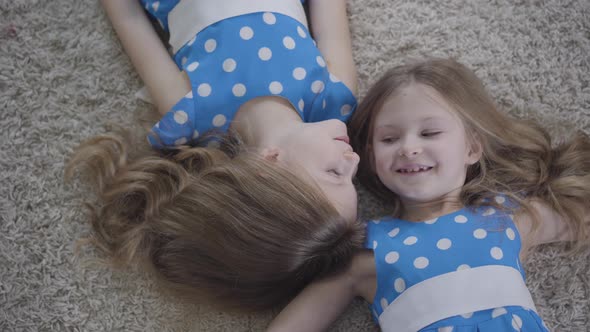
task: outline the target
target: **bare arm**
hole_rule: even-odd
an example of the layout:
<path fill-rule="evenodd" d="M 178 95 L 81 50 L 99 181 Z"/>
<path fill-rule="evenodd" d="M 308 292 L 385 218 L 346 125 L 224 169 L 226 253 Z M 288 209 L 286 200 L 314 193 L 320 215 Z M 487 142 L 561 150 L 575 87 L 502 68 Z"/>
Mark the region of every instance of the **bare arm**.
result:
<path fill-rule="evenodd" d="M 179 70 L 151 25 L 139 2 L 135 0 L 101 0 L 102 4 L 128 56 L 148 89 L 153 100 L 159 112 L 164 114 L 179 100 L 190 91 L 190 84 L 185 74 Z"/>
<path fill-rule="evenodd" d="M 375 268 L 373 254 L 367 250 L 356 255 L 347 271 L 341 274 L 314 282 L 305 288 L 290 304 L 285 307 L 269 326 L 267 332 L 281 332 L 300 331 L 313 332 L 326 330 L 348 306 L 355 296 L 361 296 L 371 302 L 376 291 Z"/>
<path fill-rule="evenodd" d="M 276 317 L 268 328 L 267 332 L 309 331 L 309 332 L 326 330 L 335 319 L 343 312 L 354 297 L 352 289 L 348 284 L 346 277 L 338 276 L 315 282 L 306 287 L 289 305 L 282 310 L 280 314 Z"/>
<path fill-rule="evenodd" d="M 564 216 L 561 215 L 548 204 L 541 200 L 532 198 L 529 202 L 536 217 L 540 223 L 538 229 L 532 233 L 533 218 L 531 215 L 523 211 L 514 215 L 514 220 L 522 239 L 523 245 L 523 253 L 530 247 L 541 244 L 562 241 L 572 240 L 572 235 L 568 231 L 568 227 Z"/>
<path fill-rule="evenodd" d="M 326 60 L 329 70 L 335 75 L 356 95 L 357 93 L 357 73 L 353 59 L 350 33 L 346 8 L 346 0 L 310 0 L 309 6 L 311 26 L 313 27 L 313 33 L 319 49 Z"/>

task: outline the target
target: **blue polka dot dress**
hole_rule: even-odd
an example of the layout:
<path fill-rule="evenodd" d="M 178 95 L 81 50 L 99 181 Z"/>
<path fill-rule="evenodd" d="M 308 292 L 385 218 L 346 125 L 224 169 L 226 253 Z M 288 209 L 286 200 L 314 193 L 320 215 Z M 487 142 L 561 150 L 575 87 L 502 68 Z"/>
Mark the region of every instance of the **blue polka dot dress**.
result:
<path fill-rule="evenodd" d="M 510 215 L 492 207 L 482 207 L 475 209 L 464 209 L 435 219 L 421 222 L 412 222 L 394 218 L 368 221 L 366 247 L 374 251 L 377 275 L 377 290 L 371 308 L 383 331 L 473 332 L 478 331 L 548 331 L 535 309 L 530 294 L 524 284 L 525 273 L 519 261 L 520 237 Z M 499 196 L 495 198 L 499 203 L 506 204 L 506 198 Z"/>
<path fill-rule="evenodd" d="M 279 96 L 289 101 L 305 122 L 313 122 L 331 119 L 347 121 L 357 104 L 355 96 L 339 79 L 327 70 L 326 63 L 306 27 L 294 18 L 282 14 L 267 12 L 258 12 L 224 19 L 205 28 L 176 52 L 173 57 L 179 68 L 188 74 L 193 90 L 185 96 L 153 127 L 148 139 L 155 148 L 193 143 L 199 136 L 212 129 L 223 132 L 227 130 L 234 116 L 241 105 L 251 99 L 264 96 Z M 178 4 L 179 0 L 165 1 L 140 0 L 146 11 L 158 21 L 164 30 L 168 30 L 168 13 Z"/>

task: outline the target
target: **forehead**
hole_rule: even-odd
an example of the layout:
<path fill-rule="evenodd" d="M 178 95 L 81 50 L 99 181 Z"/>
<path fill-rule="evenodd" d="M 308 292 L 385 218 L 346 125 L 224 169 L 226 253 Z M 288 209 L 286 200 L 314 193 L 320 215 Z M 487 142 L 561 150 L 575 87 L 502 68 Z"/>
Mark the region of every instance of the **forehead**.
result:
<path fill-rule="evenodd" d="M 411 121 L 433 122 L 442 121 L 451 121 L 460 122 L 457 111 L 435 90 L 432 88 L 418 83 L 414 83 L 400 89 L 392 95 L 388 97 L 375 117 L 375 127 L 377 127 L 391 118 L 395 119 L 395 123 L 406 120 Z"/>

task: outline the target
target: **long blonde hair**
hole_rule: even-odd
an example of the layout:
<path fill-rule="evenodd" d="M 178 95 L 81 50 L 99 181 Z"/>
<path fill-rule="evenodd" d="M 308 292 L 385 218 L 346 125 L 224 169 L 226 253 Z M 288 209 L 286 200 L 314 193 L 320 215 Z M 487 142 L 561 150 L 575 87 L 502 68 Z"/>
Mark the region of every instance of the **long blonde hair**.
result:
<path fill-rule="evenodd" d="M 265 309 L 287 302 L 314 278 L 337 272 L 347 266 L 355 250 L 362 245 L 363 228 L 357 221 L 343 219 L 319 189 L 305 182 L 276 163 L 268 161 L 249 151 L 234 137 L 222 140 L 220 148 L 184 147 L 165 152 L 153 151 L 135 158 L 130 157 L 129 146 L 121 136 L 103 135 L 89 140 L 78 147 L 67 168 L 66 177 L 70 178 L 76 169 L 80 169 L 86 180 L 97 194 L 98 202 L 90 205 L 92 233 L 90 239 L 115 266 L 122 266 L 137 263 L 154 273 L 164 287 L 191 301 L 207 301 L 223 308 L 251 311 Z"/>
<path fill-rule="evenodd" d="M 450 104 L 460 117 L 470 138 L 478 137 L 483 149 L 483 155 L 479 162 L 468 168 L 466 181 L 461 193 L 462 203 L 466 206 L 475 206 L 494 201 L 493 197 L 499 193 L 507 195 L 519 204 L 522 212 L 531 214 L 533 221 L 533 231 L 537 230 L 539 223 L 531 207 L 522 197 L 539 198 L 565 218 L 575 244 L 571 249 L 579 249 L 589 237 L 588 225 L 584 220 L 590 198 L 590 139 L 587 134 L 579 131 L 573 134 L 571 139 L 553 147 L 549 133 L 534 121 L 514 118 L 498 110 L 482 83 L 469 68 L 451 59 L 429 59 L 417 63 L 399 66 L 390 70 L 371 88 L 353 116 L 349 126 L 353 148 L 361 155 L 358 174 L 359 180 L 378 196 L 393 204 L 395 214 L 399 215 L 402 208 L 398 197 L 383 185 L 375 173 L 374 161 L 371 146 L 375 118 L 385 102 L 402 88 L 415 83 L 423 84 L 435 90 Z"/>

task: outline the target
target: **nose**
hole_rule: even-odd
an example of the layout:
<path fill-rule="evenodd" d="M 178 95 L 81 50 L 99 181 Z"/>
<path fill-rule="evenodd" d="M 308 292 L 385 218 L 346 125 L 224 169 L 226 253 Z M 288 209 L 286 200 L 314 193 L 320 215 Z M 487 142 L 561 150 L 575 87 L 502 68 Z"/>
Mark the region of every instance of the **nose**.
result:
<path fill-rule="evenodd" d="M 347 151 L 344 153 L 344 157 L 346 161 L 346 167 L 345 171 L 347 175 L 351 177 L 351 178 L 355 176 L 358 168 L 358 164 L 360 160 L 360 158 L 358 154 L 352 151 Z"/>
<path fill-rule="evenodd" d="M 402 142 L 399 152 L 399 156 L 404 156 L 410 158 L 419 154 L 422 152 L 422 148 L 420 143 L 416 140 L 411 138 L 405 138 Z"/>

